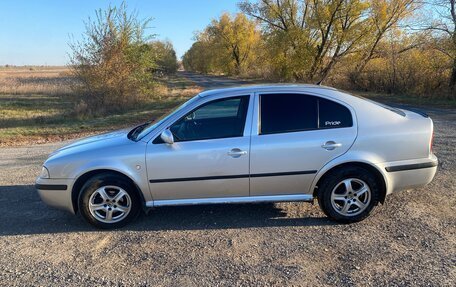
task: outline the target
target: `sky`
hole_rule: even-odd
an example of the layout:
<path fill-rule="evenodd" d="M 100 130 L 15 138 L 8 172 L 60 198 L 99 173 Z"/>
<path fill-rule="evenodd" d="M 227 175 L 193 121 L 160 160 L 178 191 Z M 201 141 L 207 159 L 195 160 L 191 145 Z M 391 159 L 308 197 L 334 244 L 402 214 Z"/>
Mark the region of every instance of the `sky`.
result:
<path fill-rule="evenodd" d="M 67 63 L 70 50 L 68 44 L 71 38 L 79 39 L 84 31 L 84 21 L 95 16 L 95 10 L 99 8 L 106 8 L 110 5 L 120 5 L 122 1 L 88 0 L 42 0 L 38 1 L 32 0 L 0 0 L 0 65 L 63 65 Z M 194 33 L 203 29 L 213 19 L 225 12 L 233 13 L 238 11 L 236 4 L 239 0 L 127 0 L 128 10 L 137 10 L 141 19 L 152 17 L 150 33 L 157 34 L 157 39 L 164 40 L 170 40 L 173 44 L 179 58 L 188 50 L 193 42 Z"/>

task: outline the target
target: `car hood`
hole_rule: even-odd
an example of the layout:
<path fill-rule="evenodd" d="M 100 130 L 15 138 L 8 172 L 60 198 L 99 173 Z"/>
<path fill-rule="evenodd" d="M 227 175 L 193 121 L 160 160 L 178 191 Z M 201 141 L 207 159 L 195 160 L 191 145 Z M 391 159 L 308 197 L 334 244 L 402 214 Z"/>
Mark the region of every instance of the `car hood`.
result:
<path fill-rule="evenodd" d="M 93 136 L 87 137 L 76 141 L 67 145 L 66 145 L 55 151 L 55 153 L 60 153 L 58 152 L 82 148 L 90 148 L 90 146 L 95 146 L 99 147 L 102 145 L 109 145 L 118 140 L 122 140 L 127 139 L 127 136 L 130 129 L 122 129 L 124 130 L 119 130 L 111 132 Z"/>
<path fill-rule="evenodd" d="M 63 179 L 76 178 L 85 171 L 92 169 L 115 169 L 119 163 L 122 165 L 126 164 L 130 165 L 131 162 L 144 164 L 145 156 L 146 142 L 138 141 L 133 141 L 128 138 L 128 129 L 126 129 L 84 138 L 74 142 L 61 148 L 50 155 L 43 165 L 47 168 L 52 178 Z"/>

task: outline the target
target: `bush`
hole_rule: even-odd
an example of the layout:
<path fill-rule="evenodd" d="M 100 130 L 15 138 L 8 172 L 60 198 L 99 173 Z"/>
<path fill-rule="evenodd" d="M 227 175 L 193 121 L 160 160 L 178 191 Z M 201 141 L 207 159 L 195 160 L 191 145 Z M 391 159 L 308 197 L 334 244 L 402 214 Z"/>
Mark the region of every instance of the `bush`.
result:
<path fill-rule="evenodd" d="M 137 103 L 144 98 L 153 96 L 153 90 L 154 84 L 152 72 L 156 65 L 155 54 L 152 47 L 146 43 L 152 36 L 145 34 L 150 19 L 139 21 L 136 12 L 129 14 L 125 2 L 119 7 L 110 7 L 106 10 L 97 10 L 95 20 L 90 19 L 86 24 L 86 30 L 82 40 L 70 44 L 72 51 L 70 66 L 75 76 L 79 79 L 79 83 L 74 88 L 79 96 L 78 111 L 90 114 L 102 114 L 114 110 L 121 110 Z"/>
<path fill-rule="evenodd" d="M 448 88 L 448 82 L 450 77 L 451 67 L 450 59 L 438 51 L 424 46 L 408 50 L 404 52 L 400 52 L 403 47 L 400 46 L 395 50 L 384 48 L 382 51 L 383 56 L 371 60 L 366 66 L 364 71 L 358 76 L 355 84 L 348 80 L 353 70 L 349 63 L 345 63 L 336 69 L 332 80 L 332 84 L 348 89 L 360 89 L 368 91 L 386 92 L 396 94 L 407 94 L 422 97 L 446 97 L 450 98 L 451 94 Z M 337 78 L 336 75 L 344 75 L 345 73 L 346 77 Z"/>

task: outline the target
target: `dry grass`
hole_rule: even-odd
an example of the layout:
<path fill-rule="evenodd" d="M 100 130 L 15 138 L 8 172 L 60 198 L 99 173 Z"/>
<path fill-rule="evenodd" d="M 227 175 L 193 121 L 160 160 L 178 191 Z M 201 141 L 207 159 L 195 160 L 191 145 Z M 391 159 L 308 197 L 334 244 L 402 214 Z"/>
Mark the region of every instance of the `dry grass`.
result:
<path fill-rule="evenodd" d="M 21 95 L 41 94 L 42 95 L 54 95 L 71 94 L 71 85 L 76 82 L 75 78 L 71 76 L 70 70 L 66 67 L 2 67 L 0 70 L 0 94 Z"/>
<path fill-rule="evenodd" d="M 18 145 L 53 141 L 78 137 L 93 133 L 131 126 L 140 123 L 152 120 L 160 116 L 200 91 L 194 84 L 180 77 L 170 76 L 160 80 L 153 97 L 145 100 L 140 104 L 123 111 L 113 112 L 103 117 L 95 115 L 89 118 L 80 118 L 76 111 L 80 102 L 80 97 L 72 92 L 71 85 L 76 81 L 70 74 L 68 69 L 64 67 L 10 67 L 8 68 L 0 68 L 0 146 L 7 145 Z"/>

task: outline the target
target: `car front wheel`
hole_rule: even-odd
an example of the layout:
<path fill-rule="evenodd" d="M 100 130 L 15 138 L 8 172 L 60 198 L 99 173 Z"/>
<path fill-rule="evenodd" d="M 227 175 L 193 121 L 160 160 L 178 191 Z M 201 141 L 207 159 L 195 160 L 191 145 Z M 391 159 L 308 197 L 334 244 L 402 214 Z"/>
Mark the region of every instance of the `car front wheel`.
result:
<path fill-rule="evenodd" d="M 375 177 L 370 172 L 363 168 L 357 167 L 349 167 L 332 173 L 325 178 L 319 187 L 318 198 L 319 205 L 327 216 L 336 221 L 346 223 L 356 222 L 365 219 L 379 202 L 380 187 Z"/>
<path fill-rule="evenodd" d="M 119 176 L 111 174 L 100 174 L 89 179 L 82 188 L 79 198 L 79 209 L 84 218 L 91 224 L 99 228 L 110 229 L 122 227 L 137 216 L 140 210 L 140 202 L 133 186 L 126 180 Z"/>

